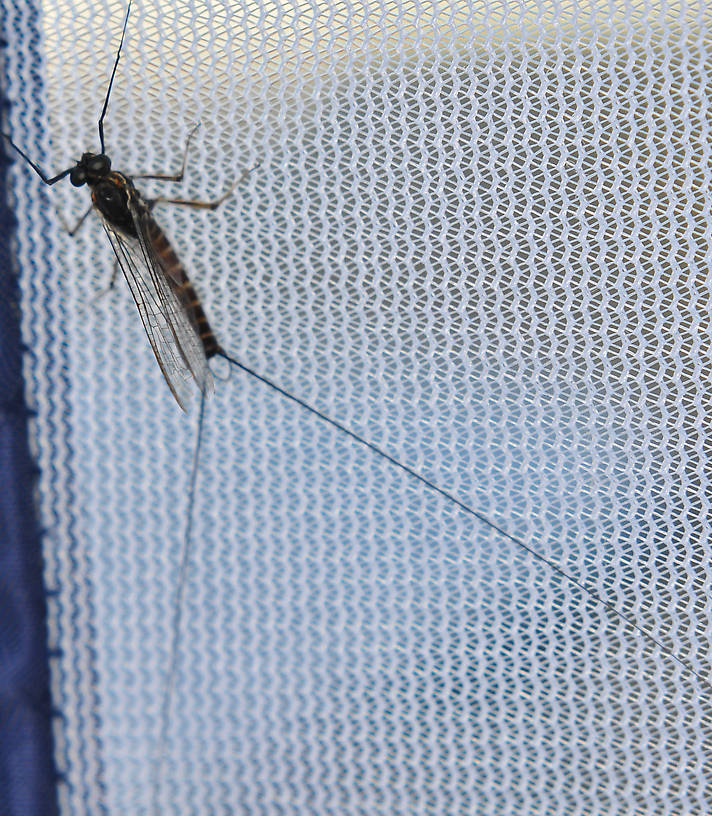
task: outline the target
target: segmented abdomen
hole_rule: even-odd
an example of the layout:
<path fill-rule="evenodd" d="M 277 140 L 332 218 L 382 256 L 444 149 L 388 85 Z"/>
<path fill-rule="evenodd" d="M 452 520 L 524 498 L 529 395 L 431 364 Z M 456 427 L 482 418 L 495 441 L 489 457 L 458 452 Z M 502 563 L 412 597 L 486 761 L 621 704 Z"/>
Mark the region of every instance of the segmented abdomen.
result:
<path fill-rule="evenodd" d="M 182 265 L 163 232 L 154 219 L 149 217 L 147 228 L 148 236 L 159 259 L 163 270 L 171 287 L 185 310 L 203 345 L 206 357 L 209 359 L 220 351 L 220 347 L 216 340 L 200 301 Z"/>

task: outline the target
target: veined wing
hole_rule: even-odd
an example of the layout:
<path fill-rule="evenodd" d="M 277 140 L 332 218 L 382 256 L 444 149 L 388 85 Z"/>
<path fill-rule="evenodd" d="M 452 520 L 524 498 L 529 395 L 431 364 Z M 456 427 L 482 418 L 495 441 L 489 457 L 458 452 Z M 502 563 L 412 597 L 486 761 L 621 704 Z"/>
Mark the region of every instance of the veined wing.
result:
<path fill-rule="evenodd" d="M 146 233 L 147 224 L 135 205 L 129 204 L 138 237 L 128 236 L 115 228 L 104 219 L 103 224 L 123 273 L 127 281 L 155 356 L 168 385 L 180 407 L 184 410 L 189 393 L 188 383 L 192 376 L 202 393 L 212 387 L 212 378 L 202 342 L 168 280 L 157 255 Z"/>
<path fill-rule="evenodd" d="M 142 255 L 156 291 L 162 304 L 177 346 L 186 365 L 201 393 L 211 390 L 213 381 L 206 354 L 206 350 L 198 328 L 191 320 L 191 315 L 177 293 L 176 284 L 166 268 L 151 237 L 151 226 L 160 233 L 146 206 L 138 198 L 138 194 L 134 193 L 135 198 L 130 196 L 128 205 L 132 216 Z"/>

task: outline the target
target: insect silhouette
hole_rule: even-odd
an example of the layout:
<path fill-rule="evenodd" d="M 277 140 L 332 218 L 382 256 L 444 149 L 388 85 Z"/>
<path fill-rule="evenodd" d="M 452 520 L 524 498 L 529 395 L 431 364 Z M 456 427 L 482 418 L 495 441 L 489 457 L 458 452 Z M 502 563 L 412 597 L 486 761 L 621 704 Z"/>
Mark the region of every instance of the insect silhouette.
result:
<path fill-rule="evenodd" d="M 220 355 L 235 366 L 334 427 L 425 486 L 502 535 L 512 543 L 593 598 L 660 648 L 662 652 L 699 677 L 686 661 L 674 655 L 637 623 L 575 577 L 509 533 L 451 492 L 439 486 L 335 420 L 327 416 L 228 355 L 218 343 L 190 280 L 163 232 L 152 215 L 153 206 L 160 201 L 197 208 L 214 209 L 232 193 L 232 189 L 216 201 L 199 202 L 176 199 L 145 199 L 135 187 L 134 180 L 139 178 L 175 181 L 182 179 L 192 132 L 183 159 L 183 169 L 176 175 L 154 175 L 130 176 L 113 170 L 105 149 L 104 122 L 125 36 L 130 8 L 129 4 L 99 123 L 100 153 L 85 153 L 76 164 L 53 177 L 49 176 L 6 136 L 7 141 L 33 169 L 45 184 L 52 185 L 67 177 L 75 187 L 88 186 L 92 197 L 92 209 L 97 210 L 116 257 L 117 263 L 127 281 L 155 356 L 171 391 L 181 407 L 186 407 L 187 385 L 194 380 L 204 400 L 213 383 L 208 361 Z M 170 715 L 171 689 L 175 677 L 176 641 L 178 637 L 190 533 L 188 528 L 181 558 L 172 629 L 174 641 L 161 720 L 162 730 Z M 202 420 L 202 404 L 189 501 L 188 521 L 190 525 Z M 154 795 L 160 785 L 160 767 L 154 785 Z"/>
<path fill-rule="evenodd" d="M 91 191 L 92 204 L 69 233 L 73 235 L 92 210 L 97 210 L 115 254 L 117 264 L 126 279 L 154 354 L 167 383 L 178 404 L 185 410 L 188 383 L 192 378 L 202 395 L 208 393 L 213 385 L 208 361 L 221 351 L 192 283 L 164 233 L 152 215 L 153 206 L 160 202 L 202 209 L 215 209 L 229 197 L 244 175 L 219 199 L 207 202 L 170 198 L 145 199 L 137 189 L 129 175 L 113 170 L 105 148 L 104 123 L 114 80 L 120 59 L 131 7 L 129 2 L 118 49 L 98 125 L 100 144 L 100 153 L 84 153 L 76 164 L 50 177 L 5 134 L 3 136 L 17 153 L 30 165 L 44 183 L 51 186 L 68 177 L 74 187 L 88 186 Z M 134 178 L 182 181 L 191 139 L 198 126 L 189 135 L 185 149 L 181 171 L 174 175 L 141 175 Z"/>

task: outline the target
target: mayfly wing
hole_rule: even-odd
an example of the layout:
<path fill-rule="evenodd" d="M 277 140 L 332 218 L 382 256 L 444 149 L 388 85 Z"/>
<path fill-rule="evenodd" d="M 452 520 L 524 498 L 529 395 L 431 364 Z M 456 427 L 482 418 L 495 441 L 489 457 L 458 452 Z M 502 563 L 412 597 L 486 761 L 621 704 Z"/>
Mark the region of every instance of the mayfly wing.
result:
<path fill-rule="evenodd" d="M 133 203 L 128 206 L 134 222 L 135 237 L 116 228 L 104 217 L 103 224 L 119 264 L 128 284 L 156 359 L 169 387 L 180 407 L 185 410 L 188 394 L 188 382 L 192 377 L 203 394 L 212 388 L 212 379 L 203 342 L 189 312 L 177 293 L 178 286 L 165 268 L 158 250 L 153 243 L 156 235 L 162 233 L 149 214 Z"/>
<path fill-rule="evenodd" d="M 153 283 L 152 276 L 146 273 L 140 247 L 136 241 L 128 238 L 104 222 L 104 227 L 135 302 L 147 336 L 159 366 L 172 393 L 181 408 L 185 410 L 188 395 L 187 380 L 189 373 L 180 353 L 176 348 L 173 334 L 165 318 L 165 313 Z"/>
<path fill-rule="evenodd" d="M 154 259 L 163 271 L 166 281 L 182 307 L 183 312 L 199 338 L 204 357 L 208 359 L 220 352 L 221 348 L 217 342 L 199 298 L 185 270 L 160 226 L 146 210 L 133 216 L 138 219 L 137 232 L 154 255 Z M 206 385 L 210 384 L 209 370 L 206 370 Z M 194 377 L 199 381 L 195 371 L 193 370 Z"/>

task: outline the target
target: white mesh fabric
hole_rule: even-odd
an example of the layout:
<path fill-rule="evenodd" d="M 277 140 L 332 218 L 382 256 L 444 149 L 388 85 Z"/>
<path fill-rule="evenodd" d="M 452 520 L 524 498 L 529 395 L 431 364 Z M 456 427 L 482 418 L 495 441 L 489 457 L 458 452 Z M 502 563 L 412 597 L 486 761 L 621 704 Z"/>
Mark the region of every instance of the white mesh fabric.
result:
<path fill-rule="evenodd" d="M 160 206 L 156 211 L 203 299 L 219 340 L 231 353 L 414 468 L 570 572 L 709 678 L 711 665 L 710 423 L 712 360 L 710 61 L 712 14 L 704 2 L 685 4 L 216 4 L 136 4 L 106 121 L 107 147 L 115 168 L 133 173 L 177 169 L 187 132 L 201 121 L 184 184 L 164 194 L 215 198 L 244 168 L 260 163 L 230 201 L 213 214 Z M 153 797 L 165 814 L 708 814 L 712 811 L 711 688 L 575 587 L 452 503 L 248 377 L 234 371 L 207 404 L 170 724 L 159 790 L 152 774 L 170 656 L 173 596 L 185 527 L 197 412 L 182 416 L 161 378 L 125 285 L 94 301 L 111 277 L 112 253 L 96 221 L 69 239 L 54 214 L 80 216 L 89 199 L 66 182 L 48 191 L 25 166 L 15 167 L 30 398 L 38 411 L 35 429 L 48 584 L 60 590 L 50 604 L 54 687 L 63 814 L 149 814 Z M 54 173 L 98 145 L 96 125 L 126 7 L 48 1 L 39 20 L 12 7 L 5 18 L 13 138 Z"/>

